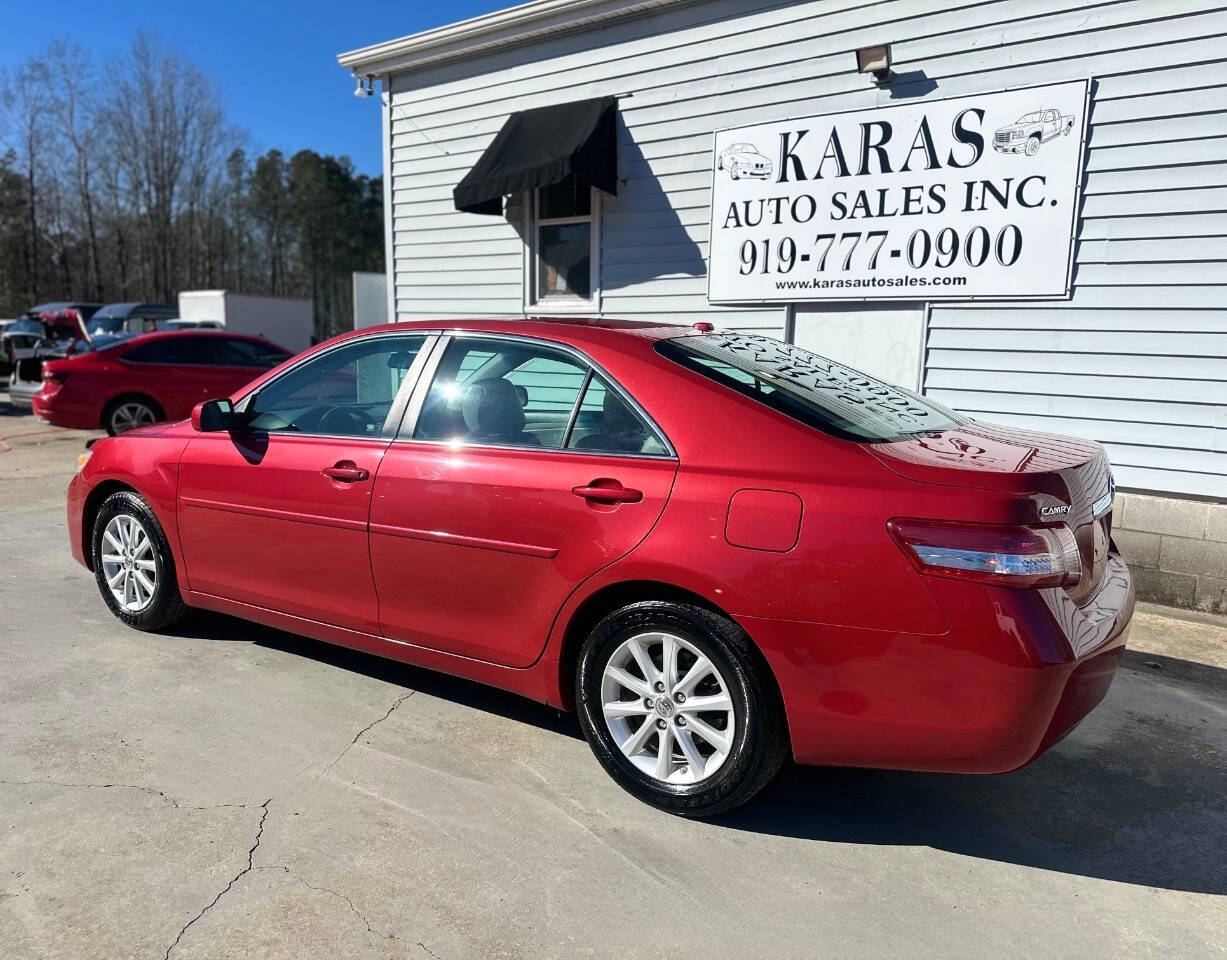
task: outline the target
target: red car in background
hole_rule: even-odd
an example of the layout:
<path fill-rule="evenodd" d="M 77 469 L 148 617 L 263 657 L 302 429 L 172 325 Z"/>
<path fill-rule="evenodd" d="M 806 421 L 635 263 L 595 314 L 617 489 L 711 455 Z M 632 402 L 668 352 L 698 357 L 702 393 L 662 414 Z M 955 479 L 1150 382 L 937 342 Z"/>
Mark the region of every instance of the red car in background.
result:
<path fill-rule="evenodd" d="M 290 357 L 291 353 L 259 337 L 215 332 L 164 332 L 128 338 L 96 350 L 43 364 L 43 387 L 32 398 L 34 414 L 54 425 L 84 429 L 104 428 L 112 435 L 161 420 L 186 419 L 195 404 L 210 398 L 227 395 Z"/>
<path fill-rule="evenodd" d="M 769 781 L 789 753 L 801 763 L 989 773 L 1025 766 L 1063 736 L 1105 696 L 1121 656 L 1135 599 L 1129 573 L 1111 538 L 1113 483 L 1104 449 L 1095 443 L 971 421 L 924 398 L 788 344 L 759 336 L 625 322 L 518 320 L 407 322 L 348 334 L 321 345 L 222 400 L 200 404 L 188 422 L 147 427 L 97 443 L 68 488 L 68 525 L 73 556 L 93 572 L 103 600 L 116 617 L 139 630 L 165 629 L 195 607 L 212 610 L 484 682 L 577 712 L 598 762 L 625 788 L 649 803 L 688 816 L 712 815 L 742 804 Z"/>

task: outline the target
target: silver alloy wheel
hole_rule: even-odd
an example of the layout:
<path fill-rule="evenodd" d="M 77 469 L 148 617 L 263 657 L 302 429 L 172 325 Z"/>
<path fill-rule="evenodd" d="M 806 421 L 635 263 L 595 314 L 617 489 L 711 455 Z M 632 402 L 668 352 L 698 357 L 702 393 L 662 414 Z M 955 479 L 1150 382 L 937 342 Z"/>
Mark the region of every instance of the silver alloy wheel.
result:
<path fill-rule="evenodd" d="M 103 532 L 101 555 L 103 574 L 113 597 L 124 611 L 131 614 L 141 613 L 152 602 L 157 586 L 157 569 L 153 552 L 153 542 L 137 518 L 127 514 L 118 514 L 111 519 Z"/>
<path fill-rule="evenodd" d="M 727 683 L 708 658 L 694 645 L 673 633 L 649 632 L 626 639 L 614 652 L 604 670 L 601 687 L 602 710 L 606 726 L 620 750 L 642 772 L 662 782 L 681 785 L 697 783 L 712 777 L 728 758 L 736 737 L 736 718 Z"/>
<path fill-rule="evenodd" d="M 117 406 L 111 416 L 111 428 L 118 434 L 137 427 L 154 423 L 156 418 L 152 409 L 144 403 L 139 401 L 128 401 Z"/>

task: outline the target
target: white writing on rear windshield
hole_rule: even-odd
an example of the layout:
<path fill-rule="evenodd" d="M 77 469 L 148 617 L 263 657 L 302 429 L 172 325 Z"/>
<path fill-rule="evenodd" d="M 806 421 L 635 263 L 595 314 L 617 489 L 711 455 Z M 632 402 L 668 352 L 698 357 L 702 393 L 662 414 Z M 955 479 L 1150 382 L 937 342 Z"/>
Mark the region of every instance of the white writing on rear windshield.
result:
<path fill-rule="evenodd" d="M 867 439 L 891 439 L 901 433 L 946 429 L 959 422 L 950 412 L 912 393 L 790 344 L 765 337 L 745 334 L 713 334 L 708 336 L 687 338 L 684 342 L 701 354 L 726 361 L 763 382 L 836 414 Z"/>

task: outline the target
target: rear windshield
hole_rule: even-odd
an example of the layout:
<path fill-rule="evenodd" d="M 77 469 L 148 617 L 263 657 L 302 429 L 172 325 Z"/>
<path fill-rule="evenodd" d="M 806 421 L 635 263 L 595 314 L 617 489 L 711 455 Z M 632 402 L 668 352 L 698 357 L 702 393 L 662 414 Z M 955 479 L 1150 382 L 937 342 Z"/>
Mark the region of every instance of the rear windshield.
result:
<path fill-rule="evenodd" d="M 884 382 L 803 349 L 770 338 L 747 334 L 719 333 L 659 341 L 656 349 L 663 355 L 712 380 L 817 429 L 854 442 L 891 442 L 913 435 L 964 425 L 969 422 L 951 411 L 908 390 Z"/>

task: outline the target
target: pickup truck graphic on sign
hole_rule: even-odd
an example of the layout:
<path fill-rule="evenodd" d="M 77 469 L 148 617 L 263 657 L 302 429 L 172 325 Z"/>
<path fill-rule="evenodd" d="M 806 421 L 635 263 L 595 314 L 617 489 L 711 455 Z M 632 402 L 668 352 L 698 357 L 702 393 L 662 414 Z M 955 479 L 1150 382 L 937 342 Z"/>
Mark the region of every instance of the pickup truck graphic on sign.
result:
<path fill-rule="evenodd" d="M 731 179 L 738 180 L 744 177 L 765 179 L 771 176 L 773 165 L 770 159 L 758 152 L 751 143 L 735 143 L 720 152 L 717 158 L 717 168 L 723 170 L 728 170 Z"/>
<path fill-rule="evenodd" d="M 1028 156 L 1034 156 L 1038 151 L 1041 144 L 1061 135 L 1067 135 L 1072 131 L 1075 120 L 1073 115 L 1063 115 L 1057 109 L 1042 109 L 1022 116 L 1015 123 L 996 129 L 993 140 L 993 148 L 1000 153 L 1024 153 Z"/>

